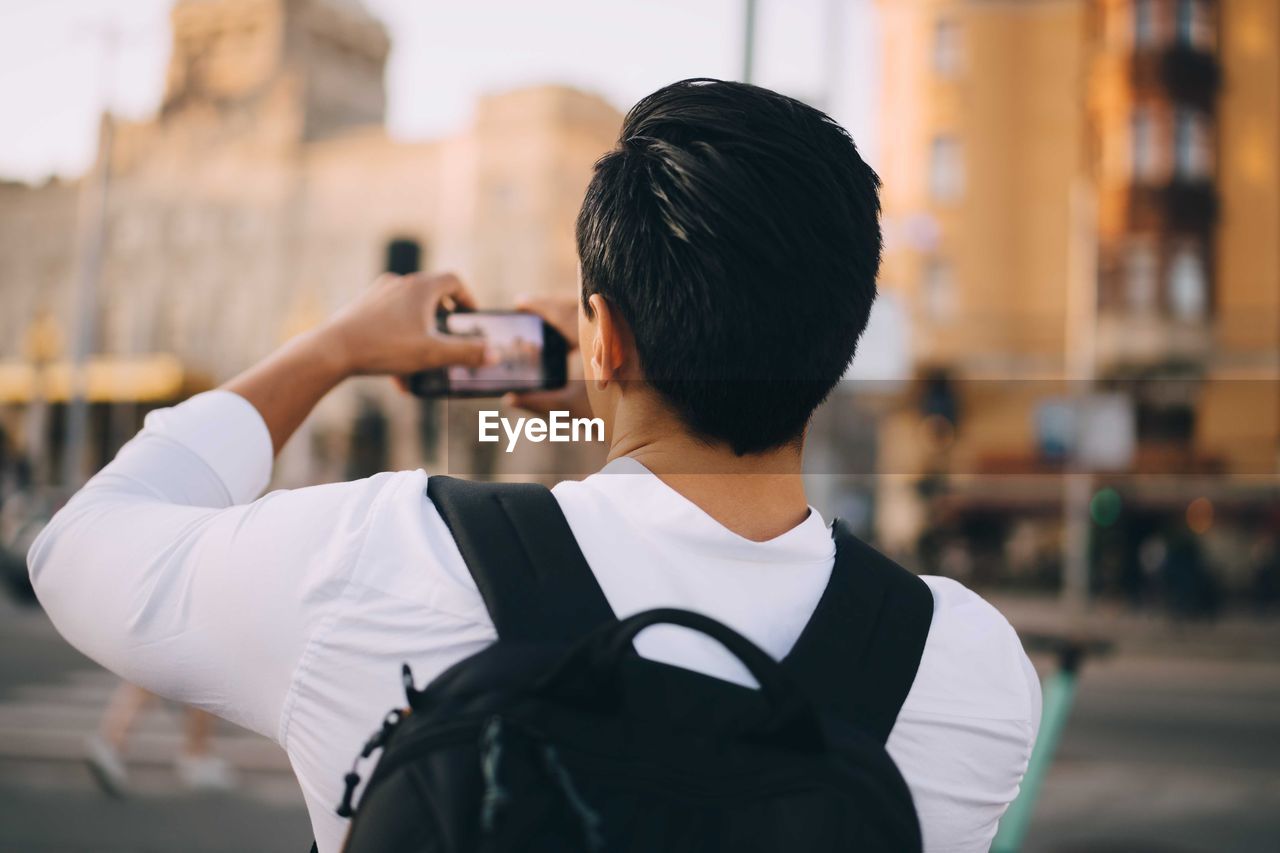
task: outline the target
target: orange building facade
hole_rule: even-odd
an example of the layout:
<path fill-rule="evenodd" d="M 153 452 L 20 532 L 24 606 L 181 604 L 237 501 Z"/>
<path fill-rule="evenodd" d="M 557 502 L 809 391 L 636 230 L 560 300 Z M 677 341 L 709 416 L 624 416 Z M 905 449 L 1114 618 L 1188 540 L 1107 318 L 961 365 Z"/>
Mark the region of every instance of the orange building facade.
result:
<path fill-rule="evenodd" d="M 919 393 L 883 426 L 878 529 L 887 545 L 907 552 L 937 533 L 971 547 L 976 526 L 989 573 L 1005 572 L 1011 540 L 1031 542 L 1044 555 L 1061 549 L 1064 471 L 1089 475 L 1094 489 L 1114 491 L 1125 509 L 1114 526 L 1131 528 L 1123 547 L 1133 559 L 1142 538 L 1186 526 L 1187 509 L 1199 499 L 1217 508 L 1217 523 L 1202 531 L 1209 554 L 1242 553 L 1277 517 L 1280 447 L 1280 4 L 1266 0 L 884 0 L 878 5 L 883 34 L 882 162 L 887 249 L 881 287 L 909 305 Z M 1095 539 L 1104 542 L 1116 532 L 1097 529 Z"/>

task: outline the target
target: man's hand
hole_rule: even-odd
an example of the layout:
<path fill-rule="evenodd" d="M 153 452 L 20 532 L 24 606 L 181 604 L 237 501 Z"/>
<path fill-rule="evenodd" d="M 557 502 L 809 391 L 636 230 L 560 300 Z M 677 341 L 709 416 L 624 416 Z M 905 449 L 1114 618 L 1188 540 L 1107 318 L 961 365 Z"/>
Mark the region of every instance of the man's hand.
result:
<path fill-rule="evenodd" d="M 259 411 L 269 431 L 276 453 L 325 394 L 351 375 L 389 374 L 396 377 L 450 365 L 481 365 L 486 359 L 485 345 L 480 341 L 446 336 L 436 332 L 436 310 L 445 298 L 462 307 L 475 307 L 472 296 L 454 275 L 427 276 L 384 276 L 325 324 L 292 340 L 258 364 L 226 383 L 222 388 L 242 396 Z"/>
<path fill-rule="evenodd" d="M 504 404 L 524 409 L 544 416 L 553 411 L 568 411 L 572 417 L 591 417 L 592 413 L 583 381 L 579 378 L 575 379 L 572 371 L 567 387 L 557 390 L 510 393 L 503 398 Z M 518 299 L 516 308 L 538 315 L 565 337 L 570 353 L 579 347 L 578 322 L 578 302 L 574 299 L 539 297 Z"/>
<path fill-rule="evenodd" d="M 405 375 L 452 365 L 482 365 L 487 357 L 483 341 L 445 335 L 437 332 L 436 311 L 446 298 L 459 307 L 475 309 L 474 299 L 460 280 L 452 274 L 399 276 L 387 274 L 382 276 L 359 297 L 339 312 L 319 330 L 319 335 L 330 343 L 345 375 Z"/>

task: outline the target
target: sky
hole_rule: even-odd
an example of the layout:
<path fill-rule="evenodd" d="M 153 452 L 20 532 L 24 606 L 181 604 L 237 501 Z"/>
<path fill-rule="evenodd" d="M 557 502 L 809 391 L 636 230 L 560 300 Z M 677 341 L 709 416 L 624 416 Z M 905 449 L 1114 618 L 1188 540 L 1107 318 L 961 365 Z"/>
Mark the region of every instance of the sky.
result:
<path fill-rule="evenodd" d="M 387 72 L 389 133 L 404 140 L 438 137 L 463 126 L 479 93 L 556 81 L 600 93 L 622 109 L 661 85 L 689 76 L 741 77 L 744 0 L 362 0 L 386 25 L 393 41 Z M 161 99 L 169 45 L 168 12 L 174 0 L 0 0 L 0 177 L 37 183 L 55 175 L 72 178 L 88 169 L 95 149 L 99 113 L 105 104 L 122 117 L 140 120 L 154 113 Z M 755 81 L 824 107 L 850 131 L 869 161 L 876 161 L 875 115 L 878 84 L 873 0 L 759 0 Z"/>

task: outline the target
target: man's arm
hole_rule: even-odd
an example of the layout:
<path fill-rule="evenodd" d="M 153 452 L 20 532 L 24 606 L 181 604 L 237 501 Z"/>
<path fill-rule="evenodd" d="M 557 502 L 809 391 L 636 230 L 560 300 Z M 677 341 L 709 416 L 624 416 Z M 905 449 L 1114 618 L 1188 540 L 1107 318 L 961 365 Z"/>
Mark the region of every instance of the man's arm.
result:
<path fill-rule="evenodd" d="M 365 293 L 319 329 L 299 336 L 258 364 L 222 386 L 247 400 L 262 415 L 277 453 L 318 402 L 343 379 L 353 375 L 404 375 L 449 364 L 481 365 L 486 355 L 481 341 L 446 337 L 434 333 L 436 311 L 444 298 L 464 307 L 475 308 L 473 298 L 457 277 L 451 275 L 383 276 Z"/>
<path fill-rule="evenodd" d="M 436 305 L 446 296 L 468 305 L 470 298 L 454 277 L 384 278 L 324 326 L 293 341 L 222 388 L 149 415 L 144 429 L 50 521 L 27 555 L 34 589 L 53 622 L 72 644 L 109 669 L 157 693 L 205 708 L 275 738 L 297 666 L 313 630 L 337 607 L 358 566 L 360 552 L 385 488 L 396 475 L 272 494 L 254 501 L 269 479 L 273 456 L 323 395 L 348 374 L 404 373 L 484 358 L 480 345 L 450 340 L 432 334 Z"/>

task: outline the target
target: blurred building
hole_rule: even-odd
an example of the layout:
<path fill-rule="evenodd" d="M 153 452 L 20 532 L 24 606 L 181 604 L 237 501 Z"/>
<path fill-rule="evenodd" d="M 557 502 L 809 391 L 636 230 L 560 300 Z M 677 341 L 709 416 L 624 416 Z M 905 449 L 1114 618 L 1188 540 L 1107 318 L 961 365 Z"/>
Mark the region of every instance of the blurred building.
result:
<path fill-rule="evenodd" d="M 1115 546 L 1117 566 L 1135 563 L 1142 541 L 1174 531 L 1208 533 L 1204 547 L 1238 554 L 1257 531 L 1279 521 L 1276 465 L 1280 464 L 1280 4 L 1270 0 L 882 0 L 884 74 L 882 168 L 887 247 L 883 285 L 910 305 L 919 393 L 882 427 L 880 470 L 887 473 L 879 494 L 878 527 L 886 542 L 905 551 L 921 547 L 935 570 L 949 559 L 974 573 L 1054 563 L 1060 545 L 1064 470 L 1090 471 L 1097 494 L 1116 496 L 1117 512 L 1093 512 L 1094 550 Z M 1103 556 L 1095 554 L 1095 572 L 1107 573 Z"/>
<path fill-rule="evenodd" d="M 227 379 L 290 336 L 320 321 L 385 269 L 451 269 L 463 273 L 488 305 L 509 305 L 515 295 L 571 287 L 577 271 L 571 227 L 594 160 L 611 145 L 622 117 L 600 97 L 557 86 L 538 87 L 482 98 L 468 127 L 448 138 L 413 144 L 389 140 L 383 128 L 387 33 L 355 0 L 179 0 L 172 13 L 173 45 L 163 103 L 154 119 L 139 123 L 104 122 L 103 145 L 94 173 L 79 181 L 42 186 L 0 184 L 0 426 L 22 446 L 34 449 L 38 470 L 57 472 L 76 310 L 76 283 L 97 223 L 97 178 L 109 168 L 105 237 L 88 375 L 93 464 L 100 464 L 136 428 L 140 413 Z M 281 480 L 293 484 L 393 467 L 417 467 L 433 449 L 435 420 L 411 400 L 392 398 L 385 382 L 356 384 L 327 399 L 282 461 Z"/>

